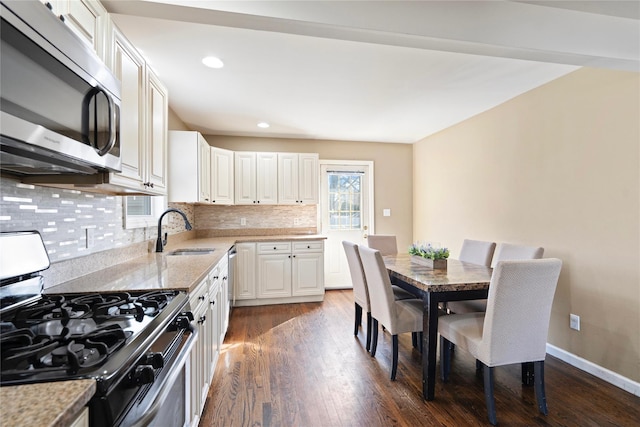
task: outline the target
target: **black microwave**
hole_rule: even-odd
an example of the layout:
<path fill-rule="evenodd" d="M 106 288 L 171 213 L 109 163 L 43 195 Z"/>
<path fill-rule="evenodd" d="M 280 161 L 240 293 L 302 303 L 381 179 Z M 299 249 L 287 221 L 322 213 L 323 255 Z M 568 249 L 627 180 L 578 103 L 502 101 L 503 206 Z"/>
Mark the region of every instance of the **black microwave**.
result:
<path fill-rule="evenodd" d="M 88 45 L 75 34 L 39 0 L 0 2 L 1 31 L 0 88 L 0 169 L 5 172 L 21 175 L 76 174 L 95 174 L 100 172 L 121 170 L 120 127 L 121 89 L 119 81 Z"/>

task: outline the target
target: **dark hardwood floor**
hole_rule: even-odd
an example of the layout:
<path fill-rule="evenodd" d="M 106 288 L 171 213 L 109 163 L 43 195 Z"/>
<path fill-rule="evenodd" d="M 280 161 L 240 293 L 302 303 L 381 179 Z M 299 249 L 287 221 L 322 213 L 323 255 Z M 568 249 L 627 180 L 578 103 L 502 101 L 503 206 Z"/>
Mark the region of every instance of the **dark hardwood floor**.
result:
<path fill-rule="evenodd" d="M 458 349 L 453 354 L 451 379 L 444 385 L 438 378 L 435 401 L 422 401 L 420 355 L 411 345 L 411 334 L 401 335 L 397 381 L 390 381 L 391 343 L 389 335 L 381 332 L 376 357 L 371 358 L 364 348 L 365 336 L 362 330 L 356 338 L 353 334 L 354 309 L 351 290 L 327 291 L 324 303 L 277 305 L 234 309 L 200 426 L 463 426 L 488 425 L 481 377 L 475 374 L 475 362 L 468 353 Z M 522 387 L 519 366 L 497 368 L 495 392 L 498 421 L 500 426 L 640 426 L 640 398 L 585 373 L 551 356 L 547 356 L 545 375 L 549 415 L 545 417 L 538 412 L 533 387 Z"/>

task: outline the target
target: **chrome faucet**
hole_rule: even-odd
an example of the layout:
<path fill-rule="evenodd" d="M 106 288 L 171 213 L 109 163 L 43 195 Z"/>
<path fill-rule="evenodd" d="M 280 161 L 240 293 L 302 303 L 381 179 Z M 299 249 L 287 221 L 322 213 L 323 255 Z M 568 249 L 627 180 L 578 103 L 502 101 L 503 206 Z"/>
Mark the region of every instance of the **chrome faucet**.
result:
<path fill-rule="evenodd" d="M 185 222 L 185 226 L 186 230 L 192 230 L 192 227 L 186 216 L 183 212 L 179 210 L 174 208 L 170 208 L 163 212 L 160 216 L 158 222 L 158 235 L 156 244 L 156 248 L 155 252 L 163 252 L 163 248 L 167 243 L 167 232 L 164 236 L 164 241 L 162 238 L 161 226 L 163 217 L 167 214 L 171 212 L 175 212 L 181 215 Z"/>

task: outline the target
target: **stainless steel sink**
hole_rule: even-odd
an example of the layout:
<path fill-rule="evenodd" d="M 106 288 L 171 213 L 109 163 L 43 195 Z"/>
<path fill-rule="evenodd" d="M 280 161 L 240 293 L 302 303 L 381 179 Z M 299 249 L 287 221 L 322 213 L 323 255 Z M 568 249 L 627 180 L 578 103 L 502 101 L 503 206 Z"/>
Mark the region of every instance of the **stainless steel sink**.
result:
<path fill-rule="evenodd" d="M 178 249 L 167 253 L 167 255 L 172 256 L 195 255 L 204 255 L 213 253 L 216 250 L 213 248 L 187 248 L 183 249 Z"/>

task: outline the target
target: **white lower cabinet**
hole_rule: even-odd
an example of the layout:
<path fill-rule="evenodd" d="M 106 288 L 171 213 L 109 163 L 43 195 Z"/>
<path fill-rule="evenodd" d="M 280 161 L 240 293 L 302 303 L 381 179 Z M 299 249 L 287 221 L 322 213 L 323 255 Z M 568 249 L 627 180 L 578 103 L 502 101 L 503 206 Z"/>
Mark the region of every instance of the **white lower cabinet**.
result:
<path fill-rule="evenodd" d="M 233 300 L 235 306 L 237 301 L 252 300 L 256 299 L 256 249 L 256 243 L 248 242 L 250 243 L 239 243 L 235 245 L 236 251 L 233 291 Z"/>
<path fill-rule="evenodd" d="M 210 385 L 213 377 L 228 323 L 229 310 L 224 311 L 224 302 L 229 300 L 224 291 L 228 275 L 228 256 L 224 256 L 190 295 L 189 302 L 194 318 L 194 325 L 198 332 L 197 341 L 192 350 L 187 366 L 187 376 L 186 397 L 188 416 L 187 426 L 197 427 L 205 405 Z"/>
<path fill-rule="evenodd" d="M 317 301 L 322 301 L 324 297 L 324 240 L 310 240 L 308 241 L 277 241 L 237 244 L 236 268 L 234 282 L 234 306 L 240 306 Z"/>
<path fill-rule="evenodd" d="M 190 304 L 194 319 L 194 324 L 198 332 L 197 341 L 192 350 L 189 362 L 189 373 L 190 387 L 186 390 L 189 394 L 190 418 L 190 425 L 194 427 L 198 426 L 200 418 L 206 399 L 209 383 L 206 379 L 208 371 L 207 359 L 208 339 L 206 331 L 206 318 L 208 307 L 208 301 L 209 279 L 207 278 L 202 282 L 190 296 Z"/>
<path fill-rule="evenodd" d="M 81 412 L 71 423 L 69 427 L 89 427 L 89 412 L 88 407 L 85 407 Z"/>

